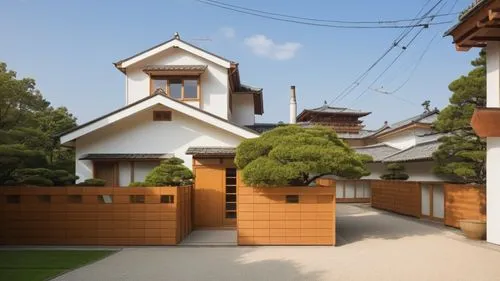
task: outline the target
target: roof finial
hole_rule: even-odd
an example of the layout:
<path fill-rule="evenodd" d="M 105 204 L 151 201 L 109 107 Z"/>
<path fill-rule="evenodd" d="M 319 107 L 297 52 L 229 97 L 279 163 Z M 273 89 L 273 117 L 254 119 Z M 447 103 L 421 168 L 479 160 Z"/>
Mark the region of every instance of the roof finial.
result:
<path fill-rule="evenodd" d="M 175 40 L 176 39 L 180 39 L 180 36 L 178 32 L 175 32 L 174 35 Z"/>
<path fill-rule="evenodd" d="M 328 104 L 326 100 L 324 100 L 324 106 L 326 106 Z"/>

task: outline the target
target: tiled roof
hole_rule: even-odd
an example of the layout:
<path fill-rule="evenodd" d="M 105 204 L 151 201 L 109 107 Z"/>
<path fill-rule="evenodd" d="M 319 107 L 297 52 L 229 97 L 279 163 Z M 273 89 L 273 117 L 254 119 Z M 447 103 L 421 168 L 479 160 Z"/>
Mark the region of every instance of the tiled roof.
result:
<path fill-rule="evenodd" d="M 119 65 L 124 62 L 134 58 L 150 51 L 168 43 L 169 43 L 174 40 L 178 40 L 183 43 L 189 46 L 207 53 L 225 61 L 233 64 L 237 63 L 233 61 L 220 56 L 203 49 L 180 39 L 180 37 L 176 36 L 174 36 L 174 37 L 168 40 L 158 44 L 150 48 L 135 54 L 131 56 L 124 59 L 118 61 L 113 64 L 117 67 L 121 66 Z"/>
<path fill-rule="evenodd" d="M 246 127 L 253 130 L 258 132 L 261 133 L 271 130 L 279 126 L 281 124 L 275 123 L 256 123 L 253 125 L 248 125 L 244 126 Z"/>
<path fill-rule="evenodd" d="M 363 129 L 358 132 L 360 133 L 337 133 L 338 137 L 344 139 L 359 139 L 369 137 L 379 131 L 377 130 L 367 130 Z"/>
<path fill-rule="evenodd" d="M 383 162 L 400 162 L 420 160 L 431 159 L 433 154 L 438 148 L 440 144 L 437 140 L 432 140 L 430 141 L 421 143 L 409 148 L 396 153 L 384 159 L 383 158 Z"/>
<path fill-rule="evenodd" d="M 305 112 L 324 113 L 349 114 L 350 115 L 365 116 L 371 113 L 372 112 L 365 112 L 363 111 L 346 108 L 340 107 L 332 107 L 326 104 L 322 106 L 317 108 L 309 109 L 305 109 L 300 115 L 299 113 L 299 117 L 305 113 Z"/>
<path fill-rule="evenodd" d="M 232 147 L 189 147 L 186 152 L 186 154 L 196 156 L 234 156 L 235 154 L 236 148 Z"/>
<path fill-rule="evenodd" d="M 164 159 L 173 157 L 174 155 L 170 153 L 157 153 L 153 154 L 149 153 L 91 153 L 80 156 L 79 160 L 98 160 L 121 159 L 128 159 L 149 160 Z"/>
<path fill-rule="evenodd" d="M 209 116 L 217 119 L 255 134 L 256 132 L 246 127 L 229 121 L 216 115 L 209 112 L 203 110 L 199 108 L 183 102 L 172 98 L 166 95 L 163 89 L 158 89 L 151 95 L 143 98 L 133 103 L 127 105 L 123 107 L 104 115 L 88 122 L 65 131 L 57 134 L 54 136 L 61 137 L 82 128 L 90 125 L 99 121 L 115 114 L 123 111 L 155 97 L 156 96 L 162 96 L 182 105 L 203 113 Z"/>
<path fill-rule="evenodd" d="M 206 70 L 207 66 L 208 65 L 148 65 L 142 70 L 145 71 L 198 71 L 202 72 Z"/>
<path fill-rule="evenodd" d="M 262 92 L 263 90 L 264 89 L 248 85 L 242 84 L 240 84 L 240 87 L 237 92 Z"/>
<path fill-rule="evenodd" d="M 353 149 L 357 152 L 362 154 L 366 154 L 372 156 L 374 162 L 379 162 L 383 160 L 383 159 L 400 151 L 399 149 L 390 146 L 384 143 L 379 143 L 381 144 L 369 145 L 371 146 L 357 147 L 353 147 Z"/>
<path fill-rule="evenodd" d="M 380 132 L 378 133 L 384 134 L 398 129 L 411 124 L 416 123 L 431 124 L 437 119 L 439 112 L 436 108 L 436 110 L 429 111 L 398 122 L 388 125 L 385 130 L 380 130 Z"/>

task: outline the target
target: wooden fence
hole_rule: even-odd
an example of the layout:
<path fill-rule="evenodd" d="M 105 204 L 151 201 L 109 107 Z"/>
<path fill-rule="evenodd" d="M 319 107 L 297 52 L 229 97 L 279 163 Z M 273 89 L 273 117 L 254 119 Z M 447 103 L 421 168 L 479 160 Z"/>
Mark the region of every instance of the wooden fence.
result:
<path fill-rule="evenodd" d="M 486 220 L 486 194 L 484 186 L 456 184 L 442 184 L 444 187 L 444 200 L 437 201 L 437 199 L 430 196 L 430 202 L 423 202 L 422 194 L 430 191 L 423 192 L 422 186 L 427 187 L 431 185 L 439 186 L 435 183 L 432 184 L 406 181 L 392 181 L 376 180 L 371 182 L 372 194 L 372 207 L 394 212 L 419 218 L 423 217 L 430 218 L 434 218 L 428 214 L 434 209 L 444 210 L 444 224 L 448 226 L 459 227 L 459 219 L 465 219 Z M 425 211 L 422 206 L 427 206 L 427 210 Z"/>
<path fill-rule="evenodd" d="M 238 210 L 237 221 L 238 245 L 335 245 L 335 187 L 284 187 L 262 188 L 246 187 L 239 181 L 237 202 Z"/>
<path fill-rule="evenodd" d="M 486 195 L 485 188 L 482 186 L 467 185 L 449 184 L 445 184 L 445 225 L 456 227 L 459 227 L 459 219 L 472 219 L 486 221 Z"/>
<path fill-rule="evenodd" d="M 417 217 L 421 217 L 421 194 L 420 185 L 418 182 L 400 181 L 389 181 L 377 180 L 371 182 L 372 207 L 395 212 L 401 214 Z"/>
<path fill-rule="evenodd" d="M 191 208 L 190 204 L 191 187 L 164 187 L 142 188 L 121 187 L 116 188 L 100 187 L 8 187 L 0 188 L 0 244 L 13 245 L 174 245 L 181 241 L 191 230 Z"/>

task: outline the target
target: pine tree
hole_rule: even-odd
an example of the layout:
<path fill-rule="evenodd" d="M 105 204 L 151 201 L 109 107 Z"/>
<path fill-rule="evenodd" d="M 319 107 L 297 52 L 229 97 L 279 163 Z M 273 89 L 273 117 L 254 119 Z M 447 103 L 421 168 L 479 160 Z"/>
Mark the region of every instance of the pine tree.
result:
<path fill-rule="evenodd" d="M 440 114 L 434 125 L 437 131 L 446 134 L 439 139 L 440 143 L 439 149 L 434 153 L 433 157 L 436 162 L 434 172 L 447 176 L 456 181 L 466 183 L 485 183 L 486 177 L 486 170 L 485 166 L 486 158 L 486 141 L 475 134 L 470 124 L 471 117 L 476 107 L 482 107 L 486 105 L 486 55 L 484 49 L 478 58 L 470 63 L 476 68 L 469 72 L 467 76 L 462 76 L 450 84 L 449 88 L 453 93 L 450 99 L 450 103 Z"/>
<path fill-rule="evenodd" d="M 332 129 L 325 127 L 304 128 L 294 125 L 279 126 L 279 127 L 264 133 L 258 138 L 245 140 L 237 147 L 235 161 L 236 166 L 242 170 L 243 179 L 246 184 L 257 186 L 273 186 L 296 185 L 302 186 L 311 184 L 318 178 L 325 175 L 335 175 L 347 178 L 359 178 L 370 174 L 366 167 L 365 162 L 371 160 L 371 157 L 357 153 L 338 137 Z"/>

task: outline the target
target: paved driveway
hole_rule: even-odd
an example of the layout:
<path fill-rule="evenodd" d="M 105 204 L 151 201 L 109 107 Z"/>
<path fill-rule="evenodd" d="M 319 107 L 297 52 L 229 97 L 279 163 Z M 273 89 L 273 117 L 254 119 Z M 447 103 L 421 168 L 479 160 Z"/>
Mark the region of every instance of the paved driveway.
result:
<path fill-rule="evenodd" d="M 72 281 L 83 280 L 205 280 L 287 280 L 398 280 L 470 280 L 474 281 L 489 280 L 500 280 L 500 248 L 483 242 L 473 242 L 465 240 L 456 232 L 437 225 L 379 211 L 360 205 L 351 205 L 339 204 L 337 208 L 337 238 L 340 245 L 335 247 L 199 247 L 127 248 L 105 259 L 74 271 L 60 277 L 56 280 Z"/>

